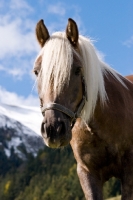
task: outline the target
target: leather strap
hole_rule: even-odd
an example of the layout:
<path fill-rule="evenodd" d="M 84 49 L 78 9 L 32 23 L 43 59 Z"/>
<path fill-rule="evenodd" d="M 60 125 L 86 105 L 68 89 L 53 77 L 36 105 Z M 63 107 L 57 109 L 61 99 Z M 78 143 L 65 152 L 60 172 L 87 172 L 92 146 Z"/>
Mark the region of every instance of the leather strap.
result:
<path fill-rule="evenodd" d="M 59 104 L 55 103 L 49 103 L 45 105 L 41 108 L 41 109 L 43 116 L 46 110 L 52 110 L 50 109 L 55 110 L 57 110 L 62 112 L 69 116 L 69 117 L 73 119 L 74 117 L 75 119 L 75 113 L 70 110 L 67 108 Z"/>
<path fill-rule="evenodd" d="M 81 112 L 85 104 L 85 97 L 83 96 L 82 100 L 76 112 L 74 112 L 64 106 L 61 105 L 56 103 L 49 103 L 44 106 L 41 108 L 41 111 L 44 117 L 45 113 L 46 110 L 52 110 L 50 109 L 54 110 L 57 110 L 61 112 L 62 112 L 68 116 L 73 120 L 79 117 L 80 117 Z"/>

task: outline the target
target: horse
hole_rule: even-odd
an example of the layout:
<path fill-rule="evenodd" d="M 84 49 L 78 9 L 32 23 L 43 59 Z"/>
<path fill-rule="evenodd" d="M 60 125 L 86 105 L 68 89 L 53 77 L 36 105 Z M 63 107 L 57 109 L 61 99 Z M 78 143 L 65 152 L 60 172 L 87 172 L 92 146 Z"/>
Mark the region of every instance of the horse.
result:
<path fill-rule="evenodd" d="M 36 26 L 36 37 L 41 47 L 41 49 L 35 61 L 33 70 L 37 78 L 37 86 L 43 120 L 41 124 L 41 133 L 45 143 L 48 147 L 55 148 L 60 148 L 70 144 L 77 163 L 77 172 L 84 195 L 87 200 L 103 200 L 102 188 L 104 183 L 113 176 L 121 180 L 122 200 L 133 200 L 133 84 L 130 77 L 124 77 L 113 69 L 99 57 L 98 52 L 90 39 L 79 34 L 78 26 L 74 20 L 69 17 L 65 32 L 55 32 L 50 36 L 49 32 L 43 20 L 39 21 Z"/>

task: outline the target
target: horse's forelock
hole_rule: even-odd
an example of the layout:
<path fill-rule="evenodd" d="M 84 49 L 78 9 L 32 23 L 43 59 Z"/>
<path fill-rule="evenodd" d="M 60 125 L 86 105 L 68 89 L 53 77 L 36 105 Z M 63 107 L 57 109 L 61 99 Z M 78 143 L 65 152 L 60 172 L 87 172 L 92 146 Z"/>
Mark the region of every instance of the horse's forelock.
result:
<path fill-rule="evenodd" d="M 61 32 L 57 32 L 56 34 L 55 32 L 44 46 L 42 50 L 42 60 L 41 67 L 40 76 L 37 81 L 41 81 L 42 89 L 41 93 L 43 94 L 41 95 L 45 95 L 44 93 L 48 90 L 49 86 L 49 85 L 52 81 L 53 87 L 53 89 L 55 93 L 59 93 L 61 91 L 62 87 L 64 84 L 69 82 L 71 68 L 73 61 L 73 51 L 71 46 L 69 42 L 66 37 L 65 33 Z M 45 91 L 44 89 L 45 87 Z"/>

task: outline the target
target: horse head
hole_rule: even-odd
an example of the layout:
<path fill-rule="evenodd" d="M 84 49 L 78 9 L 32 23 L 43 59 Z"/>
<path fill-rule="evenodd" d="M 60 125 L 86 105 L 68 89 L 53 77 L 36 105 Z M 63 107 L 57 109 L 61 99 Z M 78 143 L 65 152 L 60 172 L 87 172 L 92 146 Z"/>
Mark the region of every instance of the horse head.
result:
<path fill-rule="evenodd" d="M 56 148 L 67 145 L 70 141 L 72 136 L 72 129 L 77 117 L 79 117 L 85 102 L 85 85 L 84 81 L 82 64 L 79 49 L 79 45 L 78 40 L 79 36 L 78 29 L 77 25 L 74 20 L 70 19 L 69 20 L 66 28 L 66 32 L 58 32 L 54 34 L 50 37 L 48 30 L 44 24 L 43 20 L 39 21 L 36 26 L 36 33 L 37 39 L 41 47 L 41 50 L 35 62 L 34 71 L 37 77 L 38 89 L 38 93 L 40 100 L 41 108 L 43 116 L 43 120 L 41 126 L 41 133 L 47 146 L 54 148 Z"/>

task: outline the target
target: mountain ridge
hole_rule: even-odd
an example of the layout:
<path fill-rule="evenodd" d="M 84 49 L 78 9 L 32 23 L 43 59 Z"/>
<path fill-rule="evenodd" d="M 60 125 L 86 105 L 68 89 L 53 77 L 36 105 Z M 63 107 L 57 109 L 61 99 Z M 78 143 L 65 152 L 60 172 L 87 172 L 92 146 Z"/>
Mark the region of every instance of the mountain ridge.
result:
<path fill-rule="evenodd" d="M 0 114 L 3 114 L 8 117 L 18 121 L 32 130 L 39 135 L 41 135 L 40 132 L 40 128 L 42 119 L 42 115 L 40 111 L 39 107 L 26 106 L 22 106 L 21 104 L 21 106 L 10 104 L 5 104 L 1 102 L 0 103 Z"/>
<path fill-rule="evenodd" d="M 30 153 L 34 156 L 36 156 L 39 150 L 44 148 L 44 143 L 42 138 L 38 133 L 40 132 L 35 132 L 39 126 L 40 120 L 39 122 L 40 118 L 37 110 L 37 113 L 35 107 L 34 109 L 26 107 L 26 108 L 15 106 L 3 104 L 3 106 L 1 103 L 0 108 L 0 147 L 5 153 L 8 157 L 12 154 L 11 153 L 12 148 L 13 148 L 18 157 L 24 160 L 26 159 L 26 153 Z M 32 124 L 33 122 L 28 124 L 28 121 L 32 120 L 31 116 L 33 115 L 34 117 L 34 126 L 31 130 Z M 18 112 L 21 110 L 19 114 Z M 22 119 L 24 118 L 25 120 Z"/>

